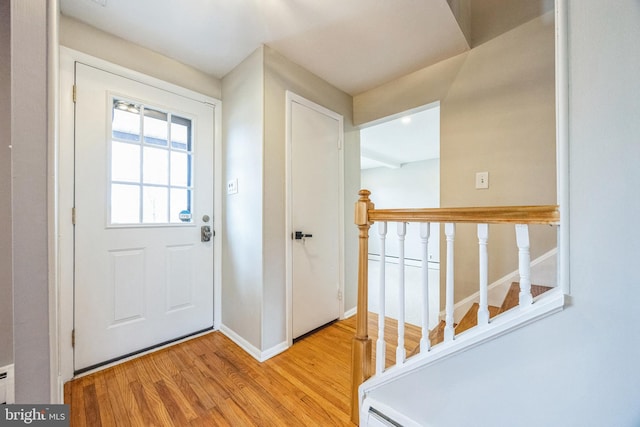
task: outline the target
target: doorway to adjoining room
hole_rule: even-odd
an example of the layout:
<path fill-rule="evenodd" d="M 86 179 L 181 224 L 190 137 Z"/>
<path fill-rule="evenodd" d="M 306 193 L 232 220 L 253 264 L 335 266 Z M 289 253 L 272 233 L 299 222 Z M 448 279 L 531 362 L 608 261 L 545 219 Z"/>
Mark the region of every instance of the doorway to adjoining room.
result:
<path fill-rule="evenodd" d="M 440 103 L 434 103 L 386 118 L 364 126 L 360 131 L 361 149 L 361 187 L 369 190 L 376 208 L 440 208 Z M 418 226 L 411 224 L 407 229 L 405 245 L 405 322 L 420 326 L 422 317 L 421 300 L 421 245 Z M 385 280 L 387 284 L 385 294 L 386 316 L 397 319 L 399 271 L 398 266 L 398 241 L 394 224 L 390 224 L 387 231 L 386 246 Z M 429 328 L 437 326 L 439 310 L 439 224 L 431 224 L 431 237 L 429 241 Z M 380 269 L 380 242 L 377 225 L 370 229 L 369 250 L 369 289 L 377 289 Z M 378 296 L 376 292 L 369 292 L 369 310 L 375 313 L 379 312 Z"/>

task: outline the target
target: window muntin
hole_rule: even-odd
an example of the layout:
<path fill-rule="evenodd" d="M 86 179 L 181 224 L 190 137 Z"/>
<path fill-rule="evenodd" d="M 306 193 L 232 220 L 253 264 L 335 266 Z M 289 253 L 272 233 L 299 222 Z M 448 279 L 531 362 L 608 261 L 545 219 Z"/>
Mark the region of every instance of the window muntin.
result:
<path fill-rule="evenodd" d="M 193 125 L 190 119 L 153 107 L 121 99 L 113 98 L 112 104 L 111 141 L 109 151 L 109 225 L 116 226 L 131 225 L 192 224 L 193 190 Z"/>

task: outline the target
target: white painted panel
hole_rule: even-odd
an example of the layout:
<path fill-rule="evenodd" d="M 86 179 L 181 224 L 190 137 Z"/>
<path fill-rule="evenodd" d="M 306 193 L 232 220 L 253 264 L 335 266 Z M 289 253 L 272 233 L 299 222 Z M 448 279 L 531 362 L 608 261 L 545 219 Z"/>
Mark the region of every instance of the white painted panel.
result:
<path fill-rule="evenodd" d="M 180 246 L 167 247 L 166 252 L 166 281 L 167 303 L 167 310 L 172 311 L 192 306 L 193 302 L 193 290 L 194 284 L 193 269 L 194 245 L 182 245 Z"/>
<path fill-rule="evenodd" d="M 130 249 L 132 250 L 109 251 L 110 266 L 109 279 L 109 286 L 112 291 L 113 316 L 111 326 L 144 317 L 144 310 L 145 264 L 144 249 Z"/>

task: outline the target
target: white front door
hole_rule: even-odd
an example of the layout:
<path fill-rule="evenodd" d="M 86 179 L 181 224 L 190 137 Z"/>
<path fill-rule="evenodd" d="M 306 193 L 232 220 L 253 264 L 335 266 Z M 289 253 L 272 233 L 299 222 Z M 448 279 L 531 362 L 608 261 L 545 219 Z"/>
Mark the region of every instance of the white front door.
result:
<path fill-rule="evenodd" d="M 338 318 L 340 314 L 340 269 L 342 252 L 341 245 L 341 187 L 342 171 L 340 151 L 342 142 L 343 127 L 342 116 L 295 96 L 290 102 L 290 197 L 292 236 L 292 273 L 292 338 L 296 338 Z"/>
<path fill-rule="evenodd" d="M 75 151 L 75 207 L 74 370 L 78 372 L 213 327 L 213 239 L 202 238 L 202 226 L 212 227 L 213 207 L 213 151 L 214 147 L 213 106 L 76 62 Z"/>

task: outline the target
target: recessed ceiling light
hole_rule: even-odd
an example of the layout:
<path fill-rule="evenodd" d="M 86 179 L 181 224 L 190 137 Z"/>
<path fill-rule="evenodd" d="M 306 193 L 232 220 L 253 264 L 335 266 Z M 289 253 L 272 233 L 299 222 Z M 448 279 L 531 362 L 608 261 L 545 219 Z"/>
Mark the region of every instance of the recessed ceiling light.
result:
<path fill-rule="evenodd" d="M 406 116 L 401 118 L 401 122 L 404 124 L 408 124 L 411 123 L 411 118 L 410 116 Z"/>
<path fill-rule="evenodd" d="M 107 0 L 92 0 L 93 2 L 98 4 L 104 7 L 106 7 L 106 4 Z"/>

